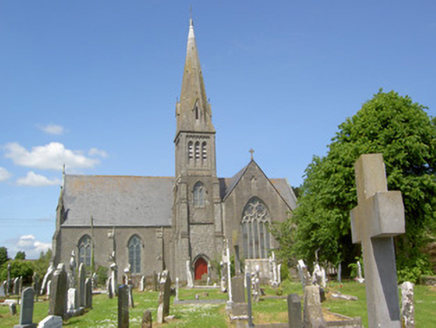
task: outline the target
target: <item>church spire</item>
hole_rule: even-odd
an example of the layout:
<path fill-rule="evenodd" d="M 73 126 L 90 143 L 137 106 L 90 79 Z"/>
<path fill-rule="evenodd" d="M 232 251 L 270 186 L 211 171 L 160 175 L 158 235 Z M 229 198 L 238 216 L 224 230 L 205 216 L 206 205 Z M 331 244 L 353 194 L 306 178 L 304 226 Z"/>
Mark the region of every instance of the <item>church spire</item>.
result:
<path fill-rule="evenodd" d="M 187 50 L 184 69 L 182 84 L 180 99 L 176 106 L 177 128 L 176 137 L 181 132 L 205 132 L 214 133 L 215 131 L 211 119 L 212 114 L 210 105 L 207 98 L 198 53 L 194 31 L 193 21 L 191 16 L 190 22 L 187 46 Z"/>

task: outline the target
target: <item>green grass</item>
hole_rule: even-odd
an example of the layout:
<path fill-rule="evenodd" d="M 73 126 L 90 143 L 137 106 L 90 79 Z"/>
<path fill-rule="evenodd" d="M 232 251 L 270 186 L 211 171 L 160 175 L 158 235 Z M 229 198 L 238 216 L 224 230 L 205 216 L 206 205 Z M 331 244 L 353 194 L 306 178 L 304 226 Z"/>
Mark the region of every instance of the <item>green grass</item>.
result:
<path fill-rule="evenodd" d="M 224 328 L 230 325 L 228 317 L 225 312 L 225 304 L 199 304 L 195 305 L 171 305 L 170 314 L 176 318 L 161 327 L 179 327 Z M 367 328 L 365 285 L 352 282 L 345 282 L 341 284 L 331 282 L 326 289 L 326 293 L 338 292 L 359 297 L 357 301 L 348 301 L 329 298 L 322 306 L 332 312 L 352 317 L 360 316 Z M 82 316 L 71 318 L 63 326 L 72 328 L 111 327 L 117 327 L 117 298 L 109 299 L 103 294 L 93 296 L 93 309 Z M 415 286 L 415 306 L 416 328 L 436 327 L 436 318 L 433 313 L 436 305 L 436 291 L 427 286 Z M 285 299 L 262 299 L 261 301 L 253 304 L 254 323 L 287 322 L 287 304 Z M 139 327 L 141 322 L 143 313 L 146 309 L 152 310 L 153 327 L 160 327 L 156 323 L 158 292 L 134 292 L 135 308 L 130 310 L 130 322 L 132 327 Z M 194 300 L 197 293 L 201 299 L 227 299 L 227 294 L 223 294 L 217 289 L 180 289 L 179 296 L 180 300 Z M 0 327 L 12 327 L 19 323 L 19 306 L 17 307 L 18 315 L 11 317 L 8 306 L 0 306 Z M 48 315 L 48 301 L 35 303 L 34 316 L 34 322 L 39 322 Z M 291 293 L 303 294 L 301 284 L 287 281 L 281 285 L 282 295 L 287 295 Z M 273 296 L 277 294 L 277 290 L 265 287 L 266 296 Z"/>

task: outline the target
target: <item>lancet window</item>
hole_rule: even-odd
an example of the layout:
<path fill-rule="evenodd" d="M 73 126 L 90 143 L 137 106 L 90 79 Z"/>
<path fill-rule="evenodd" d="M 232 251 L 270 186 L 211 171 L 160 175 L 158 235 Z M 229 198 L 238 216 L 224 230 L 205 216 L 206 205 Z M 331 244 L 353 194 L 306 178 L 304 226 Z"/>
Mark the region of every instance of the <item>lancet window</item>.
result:
<path fill-rule="evenodd" d="M 133 235 L 130 239 L 128 243 L 129 263 L 131 266 L 131 272 L 135 274 L 141 272 L 141 240 L 138 235 Z"/>
<path fill-rule="evenodd" d="M 205 190 L 204 186 L 202 182 L 197 182 L 194 186 L 193 193 L 194 203 L 194 207 L 203 207 L 204 205 L 204 198 Z"/>
<path fill-rule="evenodd" d="M 79 251 L 79 264 L 83 262 L 85 266 L 91 266 L 91 237 L 88 235 L 83 235 L 79 241 L 78 247 Z"/>

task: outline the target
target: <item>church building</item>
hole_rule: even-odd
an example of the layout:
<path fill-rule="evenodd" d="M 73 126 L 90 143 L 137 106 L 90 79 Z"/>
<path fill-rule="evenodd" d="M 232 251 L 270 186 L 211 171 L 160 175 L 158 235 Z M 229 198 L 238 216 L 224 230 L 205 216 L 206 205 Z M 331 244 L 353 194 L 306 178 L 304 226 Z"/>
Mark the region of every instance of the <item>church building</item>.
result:
<path fill-rule="evenodd" d="M 53 261 L 55 266 L 61 262 L 68 263 L 74 250 L 77 263 L 84 263 L 88 266 L 109 266 L 108 256 L 114 253 L 119 271 L 129 266 L 133 279 L 137 282 L 141 276 L 151 277 L 153 273 L 168 269 L 173 278 L 178 277 L 182 282 L 187 280 L 187 260 L 195 280 L 199 279 L 210 270 L 212 263 L 220 263 L 227 242 L 232 255 L 237 244 L 240 258 L 253 267 L 259 263 L 262 276 L 269 277 L 269 252 L 279 246 L 267 229 L 273 221 L 284 222 L 296 207 L 296 198 L 286 179 L 269 179 L 253 159 L 231 178 L 217 178 L 217 164 L 215 143 L 216 133 L 212 120 L 211 106 L 207 98 L 191 18 L 190 23 L 180 99 L 176 105 L 175 158 L 175 177 L 73 175 L 63 174 L 63 183 L 56 213 L 56 230 L 53 237 Z"/>

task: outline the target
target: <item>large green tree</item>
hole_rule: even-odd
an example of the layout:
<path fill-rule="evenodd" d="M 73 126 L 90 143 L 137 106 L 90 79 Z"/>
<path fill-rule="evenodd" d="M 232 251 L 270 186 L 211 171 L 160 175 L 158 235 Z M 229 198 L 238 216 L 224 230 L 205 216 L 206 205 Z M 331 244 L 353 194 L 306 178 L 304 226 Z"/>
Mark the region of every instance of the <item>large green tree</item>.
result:
<path fill-rule="evenodd" d="M 317 250 L 319 259 L 335 263 L 342 261 L 349 263 L 353 262 L 356 256 L 360 256 L 360 245 L 352 245 L 350 227 L 350 210 L 357 205 L 354 168 L 354 163 L 361 154 L 374 153 L 382 153 L 385 163 L 389 190 L 401 190 L 403 197 L 406 219 L 406 234 L 395 238 L 395 244 L 397 256 L 397 267 L 401 278 L 413 280 L 430 268 L 429 262 L 422 250 L 423 246 L 433 237 L 435 232 L 436 186 L 435 172 L 436 166 L 436 123 L 426 113 L 426 107 L 413 102 L 409 96 L 400 96 L 394 92 L 384 93 L 381 89 L 373 98 L 365 103 L 360 111 L 340 125 L 325 157 L 314 157 L 305 172 L 305 180 L 302 186 L 299 204 L 291 219 L 280 226 L 273 227 L 272 231 L 281 244 L 281 256 L 289 258 L 303 258 L 311 262 Z"/>

